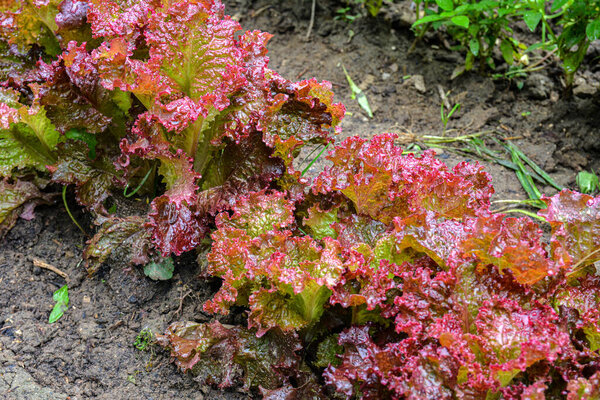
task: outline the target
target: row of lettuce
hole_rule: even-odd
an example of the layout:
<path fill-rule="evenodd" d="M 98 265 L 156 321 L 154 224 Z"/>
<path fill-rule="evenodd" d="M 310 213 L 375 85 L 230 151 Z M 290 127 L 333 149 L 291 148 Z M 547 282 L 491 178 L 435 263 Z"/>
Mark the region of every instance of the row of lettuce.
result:
<path fill-rule="evenodd" d="M 77 201 L 93 215 L 97 230 L 83 253 L 89 274 L 95 273 L 117 247 L 127 248 L 132 263 L 141 265 L 200 249 L 210 240 L 205 278 L 221 278 L 221 287 L 203 308 L 216 316 L 243 311 L 245 324 L 176 322 L 157 340 L 170 351 L 175 363 L 204 383 L 226 388 L 243 383 L 245 389 L 272 399 L 319 398 L 541 399 L 545 398 L 594 399 L 600 398 L 600 281 L 595 266 L 600 260 L 600 199 L 566 190 L 544 201 L 548 207 L 538 214 L 551 226 L 548 237 L 528 218 L 512 218 L 490 212 L 491 178 L 477 165 L 462 163 L 450 170 L 430 153 L 404 156 L 390 133 L 368 139 L 349 138 L 329 152 L 329 165 L 312 183 L 293 167 L 301 148 L 331 143 L 344 113 L 344 106 L 334 103 L 330 83 L 313 80 L 290 82 L 268 68 L 266 44 L 272 35 L 256 31 L 236 34 L 242 27 L 224 14 L 224 6 L 218 0 L 84 1 L 29 0 L 3 3 L 0 30 L 0 235 L 4 235 L 19 217 L 32 218 L 35 205 L 54 202 L 58 185 L 73 188 Z M 133 191 L 137 207 L 121 206 Z"/>

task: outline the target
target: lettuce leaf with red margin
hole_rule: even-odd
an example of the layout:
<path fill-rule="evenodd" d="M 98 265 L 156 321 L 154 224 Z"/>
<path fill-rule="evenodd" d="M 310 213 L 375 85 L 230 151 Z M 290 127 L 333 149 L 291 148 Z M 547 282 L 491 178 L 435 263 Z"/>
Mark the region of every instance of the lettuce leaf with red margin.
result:
<path fill-rule="evenodd" d="M 1 3 L 0 8 L 1 15 L 0 20 L 0 37 L 12 44 L 24 48 L 34 44 L 41 45 L 48 55 L 58 55 L 70 40 L 74 40 L 80 43 L 91 40 L 91 31 L 86 19 L 87 9 L 87 2 L 78 0 L 11 0 Z"/>
<path fill-rule="evenodd" d="M 69 42 L 74 41 L 78 43 L 93 42 L 91 39 L 92 37 L 91 27 L 87 20 L 89 5 L 87 0 L 62 0 L 58 6 L 58 12 L 55 17 L 55 21 L 57 28 L 55 33 L 63 47 Z"/>
<path fill-rule="evenodd" d="M 567 396 L 567 400 L 600 400 L 600 372 L 596 372 L 595 374 L 588 378 L 579 377 L 579 378 L 569 381 L 567 388 L 568 392 Z"/>
<path fill-rule="evenodd" d="M 0 11 L 2 15 L 0 35 L 10 43 L 23 47 L 34 44 L 41 44 L 49 54 L 54 55 L 60 53 L 60 46 L 54 32 L 58 30 L 55 18 L 58 12 L 58 5 L 61 0 L 34 0 L 32 1 L 22 0 L 10 1 L 3 2 L 0 6 Z"/>
<path fill-rule="evenodd" d="M 317 322 L 321 316 L 334 286 L 338 283 L 344 269 L 338 242 L 327 237 L 321 245 L 308 236 L 294 236 L 290 229 L 295 223 L 293 217 L 294 205 L 282 193 L 274 192 L 270 194 L 259 192 L 241 198 L 233 208 L 234 214 L 221 213 L 217 218 L 217 231 L 212 235 L 213 245 L 208 257 L 207 274 L 223 278 L 223 286 L 213 299 L 204 305 L 206 311 L 227 313 L 230 306 L 234 304 L 249 306 L 248 326 L 256 328 L 259 336 L 276 327 L 286 331 L 301 329 Z"/>
<path fill-rule="evenodd" d="M 498 214 L 487 217 L 481 217 L 471 220 L 466 226 L 467 234 L 466 238 L 458 243 L 465 256 L 472 255 L 476 256 L 481 269 L 491 264 L 497 266 L 499 271 L 509 270 L 519 283 L 531 285 L 549 276 L 555 276 L 559 272 L 561 267 L 559 263 L 548 255 L 544 248 L 542 240 L 542 232 L 537 224 L 528 218 L 507 218 L 503 215 Z"/>
<path fill-rule="evenodd" d="M 89 274 L 92 275 L 97 271 L 100 266 L 117 248 L 122 247 L 126 248 L 129 253 L 129 258 L 133 264 L 147 264 L 150 260 L 151 244 L 149 234 L 144 228 L 144 218 L 137 216 L 131 216 L 122 218 L 114 216 L 100 219 L 100 228 L 96 234 L 87 242 L 88 246 L 84 251 L 83 257 L 86 261 L 86 267 Z"/>
<path fill-rule="evenodd" d="M 333 164 L 318 176 L 313 187 L 313 193 L 327 193 L 338 189 L 353 202 L 358 213 L 388 224 L 396 217 L 402 218 L 422 210 L 430 211 L 447 218 L 462 218 L 488 213 L 490 196 L 493 192 L 488 174 L 479 167 L 461 163 L 451 171 L 440 161 L 434 158 L 432 152 L 425 152 L 420 158 L 412 154 L 403 155 L 401 149 L 393 144 L 397 136 L 393 134 L 376 135 L 369 141 L 356 137 L 348 138 L 327 157 Z"/>
<path fill-rule="evenodd" d="M 591 196 L 563 189 L 559 194 L 549 198 L 544 196 L 543 200 L 546 204 L 547 208 L 537 213 L 549 222 L 552 228 L 551 249 L 552 256 L 557 262 L 561 262 L 568 268 L 577 268 L 581 269 L 600 260 L 600 196 L 595 198 Z"/>
<path fill-rule="evenodd" d="M 46 166 L 56 163 L 56 155 L 55 148 L 62 138 L 51 121 L 46 114 L 46 110 L 42 107 L 28 107 L 18 103 L 18 93 L 7 89 L 2 91 L 2 102 L 0 106 L 0 176 L 9 176 L 14 169 L 34 168 L 40 171 L 46 171 Z"/>
<path fill-rule="evenodd" d="M 331 140 L 330 132 L 343 116 L 344 106 L 332 103 L 331 85 L 310 80 L 294 83 L 286 80 L 267 68 L 266 45 L 271 35 L 257 31 L 249 32 L 236 38 L 240 25 L 224 15 L 221 1 L 200 1 L 162 4 L 151 2 L 134 3 L 124 2 L 92 3 L 90 11 L 90 20 L 95 34 L 106 36 L 106 41 L 90 54 L 104 88 L 132 93 L 142 104 L 147 111 L 139 116 L 133 130 L 120 144 L 124 155 L 122 167 L 127 168 L 133 156 L 160 162 L 159 172 L 166 184 L 166 192 L 152 203 L 148 227 L 152 233 L 154 243 L 163 254 L 178 254 L 193 249 L 208 230 L 208 225 L 216 213 L 230 207 L 239 195 L 269 187 L 277 180 L 282 187 L 292 187 L 299 176 L 290 166 L 294 156 L 305 143 L 323 143 Z M 164 174 L 177 170 L 182 179 L 174 180 Z M 122 22 L 129 22 L 126 30 Z"/>
<path fill-rule="evenodd" d="M 124 118 L 123 113 L 113 99 L 117 96 L 123 96 L 123 94 L 108 91 L 100 85 L 98 71 L 95 63 L 85 49 L 85 44 L 77 46 L 75 42 L 70 42 L 64 53 L 55 61 L 50 64 L 40 62 L 37 72 L 36 82 L 30 82 L 29 86 L 34 94 L 34 105 L 44 106 L 50 119 L 62 134 L 72 129 L 78 129 L 97 134 L 104 131 L 110 124 L 123 123 Z M 114 125 L 112 129 L 118 129 Z"/>
<path fill-rule="evenodd" d="M 147 226 L 151 232 L 153 241 L 157 249 L 161 251 L 164 257 L 172 253 L 179 255 L 186 251 L 190 251 L 198 246 L 208 230 L 207 223 L 203 220 L 203 216 L 198 213 L 196 207 L 197 197 L 196 192 L 198 188 L 196 180 L 199 176 L 191 171 L 191 161 L 179 150 L 176 155 L 160 157 L 162 164 L 159 170 L 167 185 L 167 191 L 152 201 Z"/>
<path fill-rule="evenodd" d="M 282 160 L 272 156 L 273 151 L 262 142 L 260 134 L 254 133 L 236 143 L 231 143 L 225 147 L 220 157 L 213 159 L 207 168 L 205 174 L 198 197 L 198 208 L 204 215 L 215 215 L 221 211 L 229 209 L 235 204 L 240 194 L 259 191 L 268 186 L 274 181 L 284 175 L 285 170 Z"/>
<path fill-rule="evenodd" d="M 478 336 L 474 339 L 484 351 L 489 361 L 489 369 L 493 377 L 503 386 L 508 385 L 518 373 L 524 371 L 535 363 L 545 360 L 552 364 L 562 354 L 567 354 L 570 350 L 571 343 L 568 333 L 557 324 L 558 316 L 550 307 L 538 305 L 530 310 L 523 309 L 514 301 L 506 299 L 496 299 L 484 302 L 474 323 Z"/>
<path fill-rule="evenodd" d="M 40 53 L 39 49 L 27 48 L 23 49 L 13 44 L 12 45 L 1 39 L 0 40 L 0 82 L 3 82 L 3 87 L 9 87 L 18 88 L 28 79 L 28 75 L 35 69 Z"/>
<path fill-rule="evenodd" d="M 117 0 L 88 0 L 89 8 L 87 17 L 91 25 L 94 36 L 109 39 L 114 37 L 133 36 L 135 32 L 139 35 L 142 29 L 147 22 L 149 13 L 152 9 L 152 5 L 159 5 L 158 1 Z"/>
<path fill-rule="evenodd" d="M 502 392 L 507 396 L 512 391 L 526 394 L 545 389 L 542 383 L 549 371 L 540 367 L 539 372 L 531 367 L 547 362 L 551 364 L 572 350 L 568 334 L 555 323 L 559 317 L 547 307 L 539 306 L 531 310 L 525 310 L 509 300 L 497 299 L 484 302 L 477 318 L 469 328 L 457 315 L 450 313 L 433 321 L 429 337 L 388 340 L 376 344 L 376 334 L 370 334 L 369 327 L 353 327 L 341 334 L 339 342 L 345 349 L 340 366 L 329 366 L 324 374 L 326 382 L 348 397 L 358 395 L 363 398 L 412 398 L 416 399 L 461 398 L 482 398 Z M 527 374 L 526 380 L 540 380 L 537 385 L 527 387 L 520 382 L 511 384 L 519 374 Z M 374 325 L 370 330 L 377 332 Z"/>
<path fill-rule="evenodd" d="M 429 345 L 422 348 L 417 347 L 414 339 L 406 339 L 400 342 L 380 345 L 376 344 L 370 334 L 368 325 L 361 327 L 353 327 L 341 333 L 339 342 L 345 349 L 341 365 L 337 367 L 330 366 L 324 373 L 325 382 L 335 387 L 337 391 L 349 398 L 353 396 L 372 400 L 385 398 L 398 399 L 453 399 L 452 389 L 458 365 L 444 348 Z"/>
<path fill-rule="evenodd" d="M 456 244 L 461 242 L 467 236 L 464 224 L 459 221 L 448 219 L 438 217 L 435 212 L 429 211 L 425 211 L 420 213 L 415 213 L 403 219 L 397 218 L 393 219 L 394 227 L 393 241 L 394 243 L 394 251 L 399 254 L 407 249 L 417 253 L 423 253 L 430 257 L 440 267 L 447 270 L 460 258 L 461 254 L 457 248 Z"/>
<path fill-rule="evenodd" d="M 292 375 L 302 368 L 298 351 L 302 350 L 299 340 L 295 334 L 285 334 L 278 330 L 274 330 L 258 338 L 254 331 L 237 326 L 226 326 L 216 322 L 201 324 L 189 322 L 172 324 L 164 335 L 157 336 L 157 343 L 170 350 L 175 363 L 182 371 L 189 371 L 203 384 L 208 384 L 224 388 L 238 386 L 242 381 L 245 390 L 261 387 L 266 390 L 273 390 L 281 387 L 287 383 L 288 375 Z"/>
<path fill-rule="evenodd" d="M 14 184 L 5 179 L 0 181 L 0 240 L 13 227 L 19 217 L 26 219 L 32 219 L 34 216 L 33 211 L 36 206 L 43 204 L 51 204 L 53 195 L 41 192 L 39 188 L 31 182 L 18 180 Z"/>
<path fill-rule="evenodd" d="M 110 155 L 101 150 L 96 158 L 92 160 L 89 155 L 89 151 L 85 143 L 73 140 L 69 140 L 59 145 L 57 149 L 57 156 L 58 160 L 55 165 L 48 166 L 48 170 L 52 173 L 52 180 L 65 185 L 74 184 L 76 188 L 76 199 L 82 205 L 89 207 L 95 212 L 101 214 L 107 214 L 103 204 L 111 195 L 111 189 L 124 186 L 122 179 L 117 172 L 113 163 Z"/>
<path fill-rule="evenodd" d="M 569 310 L 575 311 L 574 319 L 575 329 L 583 332 L 587 340 L 587 347 L 592 351 L 596 351 L 600 349 L 600 277 L 592 274 L 589 274 L 568 285 L 562 285 L 555 294 L 552 300 L 554 309 L 565 313 Z"/>

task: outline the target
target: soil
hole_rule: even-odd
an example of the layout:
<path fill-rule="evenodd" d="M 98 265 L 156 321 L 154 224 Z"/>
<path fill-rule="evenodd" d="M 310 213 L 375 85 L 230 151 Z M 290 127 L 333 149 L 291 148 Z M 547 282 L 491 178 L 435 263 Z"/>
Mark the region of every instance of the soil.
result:
<path fill-rule="evenodd" d="M 318 0 L 314 27 L 309 41 L 305 40 L 310 14 L 310 0 L 232 0 L 226 1 L 228 13 L 240 21 L 244 29 L 260 29 L 276 34 L 270 44 L 271 67 L 285 77 L 296 80 L 313 77 L 332 82 L 337 100 L 345 104 L 348 111 L 339 140 L 356 134 L 366 138 L 381 132 L 397 132 L 403 139 L 425 135 L 442 135 L 443 127 L 440 118 L 441 92 L 446 93 L 450 105 L 461 103 L 461 109 L 448 124 L 448 136 L 487 131 L 499 132 L 507 136 L 560 184 L 573 188 L 578 170 L 600 170 L 600 102 L 597 88 L 600 81 L 600 68 L 588 63 L 577 77 L 574 97 L 563 97 L 559 66 L 553 65 L 526 79 L 520 91 L 514 83 L 490 78 L 476 73 L 466 73 L 454 80 L 450 79 L 454 68 L 462 62 L 460 54 L 446 50 L 444 41 L 437 35 L 430 36 L 407 56 L 413 37 L 401 12 L 383 12 L 376 18 L 359 18 L 350 23 L 333 19 L 342 3 L 328 0 Z M 0 399 L 244 399 L 248 396 L 235 391 L 220 391 L 205 387 L 177 371 L 163 351 L 153 346 L 143 352 L 132 346 L 142 328 L 161 334 L 169 323 L 184 319 L 207 322 L 211 317 L 201 312 L 201 305 L 213 292 L 211 285 L 197 279 L 200 267 L 192 256 L 178 258 L 173 280 L 158 283 L 147 279 L 138 269 L 130 268 L 116 257 L 93 278 L 88 278 L 80 260 L 86 237 L 73 225 L 61 204 L 50 207 L 40 207 L 34 220 L 20 220 L 0 244 Z M 513 172 L 496 164 L 483 163 L 493 178 L 497 199 L 522 199 L 526 196 Z M 69 285 L 70 307 L 58 322 L 48 325 L 48 315 L 53 306 L 52 293 L 65 284 Z M 341 65 L 345 65 L 349 73 L 368 97 L 375 117 L 369 119 L 352 98 Z M 33 264 L 35 257 L 53 265 L 68 275 L 67 279 Z M 439 157 L 451 164 L 467 159 L 446 151 L 438 151 Z M 86 217 L 73 202 L 70 206 L 78 220 L 85 221 Z M 310 175 L 315 175 L 326 162 L 321 159 L 310 168 Z M 591 62 L 600 50 L 593 47 L 588 58 Z M 554 189 L 541 187 L 542 192 L 552 195 Z"/>

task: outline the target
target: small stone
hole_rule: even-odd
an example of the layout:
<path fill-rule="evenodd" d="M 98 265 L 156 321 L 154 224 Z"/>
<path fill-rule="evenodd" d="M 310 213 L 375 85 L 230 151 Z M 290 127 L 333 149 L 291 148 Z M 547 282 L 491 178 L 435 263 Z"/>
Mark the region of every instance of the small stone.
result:
<path fill-rule="evenodd" d="M 382 80 L 384 80 L 384 81 L 389 79 L 391 76 L 391 74 L 386 72 L 385 72 L 383 73 L 382 74 Z"/>
<path fill-rule="evenodd" d="M 394 64 L 391 64 L 389 68 L 392 73 L 394 73 L 398 71 L 399 69 L 399 67 L 397 63 L 392 63 Z"/>
<path fill-rule="evenodd" d="M 525 84 L 528 95 L 532 98 L 542 100 L 550 97 L 553 87 L 553 83 L 551 79 L 545 75 L 537 73 L 539 74 L 532 74 L 527 77 Z"/>
<path fill-rule="evenodd" d="M 412 81 L 413 84 L 416 90 L 421 93 L 426 93 L 427 90 L 425 84 L 424 79 L 422 75 L 414 75 L 408 80 Z"/>
<path fill-rule="evenodd" d="M 587 98 L 592 96 L 596 93 L 598 89 L 598 85 L 589 84 L 591 83 L 582 77 L 577 77 L 574 82 L 573 93 L 576 96 L 582 98 Z"/>

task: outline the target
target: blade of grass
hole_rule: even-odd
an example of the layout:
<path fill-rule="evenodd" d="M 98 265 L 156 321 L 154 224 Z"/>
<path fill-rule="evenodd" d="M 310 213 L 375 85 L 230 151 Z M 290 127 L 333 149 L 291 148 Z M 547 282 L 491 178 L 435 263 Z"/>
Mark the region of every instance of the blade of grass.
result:
<path fill-rule="evenodd" d="M 438 144 L 429 144 L 426 142 L 424 143 L 430 147 L 440 148 L 460 154 L 465 154 L 477 156 L 483 160 L 486 161 L 494 162 L 500 165 L 515 171 L 519 171 L 519 167 L 510 161 L 501 158 L 497 158 L 496 153 L 486 147 L 474 146 L 471 148 L 466 147 L 460 148 Z M 536 181 L 541 184 L 546 184 L 546 181 L 534 173 L 527 171 L 525 173 L 530 176 Z"/>
<path fill-rule="evenodd" d="M 480 137 L 487 133 L 493 133 L 493 131 L 485 131 L 472 134 L 453 137 L 428 136 L 428 135 L 422 136 L 424 143 L 430 147 L 435 147 L 445 149 L 456 152 L 476 155 L 482 159 L 494 162 L 505 167 L 513 170 L 525 180 L 524 188 L 533 200 L 539 200 L 541 194 L 533 182 L 534 180 L 541 184 L 548 184 L 560 190 L 563 188 L 560 185 L 556 184 L 548 174 L 511 143 L 511 148 L 493 138 L 496 143 L 506 149 L 509 154 L 516 153 L 518 162 L 505 160 L 501 154 L 487 147 Z M 462 143 L 466 146 L 462 148 L 441 145 L 448 143 Z M 535 171 L 528 171 L 520 160 L 522 159 Z M 539 201 L 536 206 L 543 206 Z M 539 195 L 536 199 L 535 193 Z"/>
<path fill-rule="evenodd" d="M 528 216 L 535 219 L 545 222 L 548 222 L 544 218 L 530 211 L 519 209 L 511 209 L 503 211 L 503 213 L 520 213 Z"/>
<path fill-rule="evenodd" d="M 538 202 L 535 206 L 539 208 L 544 208 L 545 204 L 540 200 L 541 196 L 541 193 L 533 181 L 532 177 L 527 172 L 523 163 L 522 163 L 518 153 L 509 150 L 511 155 L 512 162 L 516 164 L 520 168 L 516 173 L 517 177 L 521 184 L 523 188 L 528 195 L 531 200 L 537 200 Z"/>
<path fill-rule="evenodd" d="M 127 193 L 128 187 L 129 189 L 129 184 L 126 185 L 123 192 L 124 197 L 129 198 L 136 194 L 143 186 L 144 185 L 151 174 L 155 169 L 155 165 L 153 165 L 148 171 L 142 180 L 139 184 L 131 193 Z"/>
<path fill-rule="evenodd" d="M 514 152 L 524 161 L 541 177 L 551 186 L 559 190 L 565 189 L 564 187 L 555 182 L 547 173 L 528 157 L 515 145 L 507 140 L 506 145 L 510 150 Z"/>
<path fill-rule="evenodd" d="M 312 166 L 322 155 L 328 148 L 329 148 L 330 144 L 329 142 L 317 155 L 308 165 L 309 166 L 305 167 L 301 174 L 303 176 L 304 176 Z"/>

